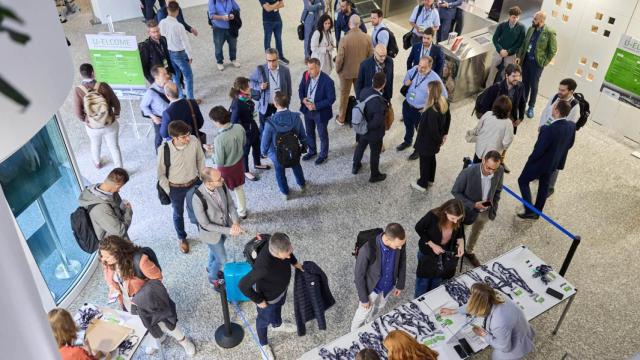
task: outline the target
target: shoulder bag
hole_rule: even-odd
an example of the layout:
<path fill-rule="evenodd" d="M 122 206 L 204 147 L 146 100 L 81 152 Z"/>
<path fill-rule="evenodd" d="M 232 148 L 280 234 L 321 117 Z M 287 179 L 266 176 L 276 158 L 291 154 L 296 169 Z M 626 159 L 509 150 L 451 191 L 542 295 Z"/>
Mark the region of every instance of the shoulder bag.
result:
<path fill-rule="evenodd" d="M 195 132 L 196 136 L 199 140 L 201 144 L 201 146 L 205 145 L 207 142 L 206 134 L 202 132 L 198 129 L 198 126 L 196 116 L 190 99 L 186 99 L 188 105 L 191 113 L 193 129 Z"/>

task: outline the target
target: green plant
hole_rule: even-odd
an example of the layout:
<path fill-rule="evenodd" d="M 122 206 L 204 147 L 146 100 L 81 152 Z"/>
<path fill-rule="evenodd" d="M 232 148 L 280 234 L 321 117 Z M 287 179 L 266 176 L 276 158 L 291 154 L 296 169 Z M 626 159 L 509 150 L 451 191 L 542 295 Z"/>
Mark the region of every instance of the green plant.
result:
<path fill-rule="evenodd" d="M 12 20 L 20 25 L 24 21 L 16 15 L 13 11 L 6 7 L 0 5 L 0 33 L 7 33 L 13 41 L 21 45 L 25 45 L 30 40 L 30 36 L 24 33 L 12 29 L 4 25 L 4 20 Z M 0 93 L 22 106 L 26 108 L 31 103 L 24 95 L 5 80 L 4 80 L 0 74 Z"/>

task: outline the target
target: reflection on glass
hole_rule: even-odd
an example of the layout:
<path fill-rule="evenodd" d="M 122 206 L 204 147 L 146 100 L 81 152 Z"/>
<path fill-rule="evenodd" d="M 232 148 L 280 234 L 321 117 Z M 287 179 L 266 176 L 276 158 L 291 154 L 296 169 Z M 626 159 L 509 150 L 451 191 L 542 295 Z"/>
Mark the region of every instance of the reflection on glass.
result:
<path fill-rule="evenodd" d="M 83 252 L 76 243 L 70 228 L 69 216 L 76 206 L 80 188 L 76 178 L 57 122 L 52 118 L 32 139 L 15 153 L 0 164 L 0 184 L 30 250 L 55 302 L 59 304 L 79 278 L 90 261 L 91 255 Z"/>

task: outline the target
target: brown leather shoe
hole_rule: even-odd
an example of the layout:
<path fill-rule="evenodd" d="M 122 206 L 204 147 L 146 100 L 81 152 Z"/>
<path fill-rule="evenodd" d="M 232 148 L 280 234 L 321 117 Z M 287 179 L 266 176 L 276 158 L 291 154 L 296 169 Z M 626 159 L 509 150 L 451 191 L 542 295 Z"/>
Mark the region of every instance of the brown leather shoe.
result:
<path fill-rule="evenodd" d="M 464 257 L 465 256 L 473 266 L 473 267 L 477 267 L 481 266 L 481 264 L 480 262 L 475 255 L 476 254 L 470 253 L 465 253 Z"/>
<path fill-rule="evenodd" d="M 189 252 L 190 248 L 189 249 L 189 244 L 186 239 L 185 240 L 181 240 L 179 243 L 180 249 L 181 252 L 185 254 Z"/>

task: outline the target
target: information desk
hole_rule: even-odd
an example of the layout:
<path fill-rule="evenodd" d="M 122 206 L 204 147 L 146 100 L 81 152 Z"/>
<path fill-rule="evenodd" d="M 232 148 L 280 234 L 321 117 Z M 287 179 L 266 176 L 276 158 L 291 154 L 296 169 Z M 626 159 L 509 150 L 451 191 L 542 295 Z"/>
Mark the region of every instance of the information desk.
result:
<path fill-rule="evenodd" d="M 520 246 L 478 268 L 466 272 L 422 296 L 398 307 L 357 330 L 341 337 L 328 344 L 316 348 L 303 355 L 300 359 L 352 360 L 360 350 L 366 348 L 375 349 L 381 356 L 386 354 L 382 342 L 387 333 L 395 329 L 404 330 L 426 345 L 439 352 L 438 360 L 455 359 L 462 359 L 453 348 L 464 337 L 475 353 L 489 346 L 472 332 L 472 325 L 476 324 L 482 326 L 483 318 L 472 318 L 462 315 L 444 316 L 438 315 L 441 307 L 456 308 L 464 304 L 468 299 L 470 287 L 476 282 L 484 281 L 501 291 L 521 308 L 529 321 L 565 301 L 569 300 L 554 332 L 558 329 L 577 291 L 574 286 L 554 271 L 547 276 L 552 279 L 548 284 L 544 284 L 540 277 L 534 278 L 534 270 L 538 265 L 547 265 L 526 247 Z M 551 288 L 563 294 L 562 301 L 546 294 L 547 288 Z"/>

